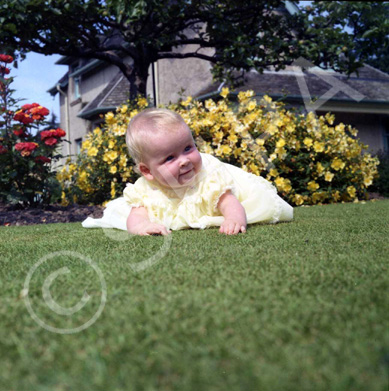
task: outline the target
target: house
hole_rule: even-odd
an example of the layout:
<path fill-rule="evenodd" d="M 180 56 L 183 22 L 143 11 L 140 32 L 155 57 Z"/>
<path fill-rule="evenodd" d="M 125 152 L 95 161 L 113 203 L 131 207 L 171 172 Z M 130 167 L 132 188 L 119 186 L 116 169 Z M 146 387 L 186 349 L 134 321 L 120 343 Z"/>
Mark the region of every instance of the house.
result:
<path fill-rule="evenodd" d="M 268 70 L 261 74 L 255 71 L 246 73 L 243 84 L 234 91 L 253 90 L 258 98 L 266 94 L 276 100 L 282 100 L 289 106 L 299 107 L 307 111 L 314 111 L 319 115 L 330 111 L 336 115 L 336 121 L 352 125 L 359 130 L 359 137 L 363 143 L 368 144 L 370 152 L 389 151 L 389 75 L 368 65 L 349 77 L 330 71 L 324 71 L 311 65 L 308 61 L 303 59 L 279 72 Z M 72 144 L 64 143 L 63 155 L 76 155 L 80 150 L 82 142 L 86 134 L 103 121 L 102 114 L 115 110 L 117 106 L 126 102 L 128 98 L 129 82 L 116 67 L 99 60 L 86 60 L 70 57 L 61 57 L 56 64 L 68 66 L 67 72 L 48 92 L 53 95 L 60 94 L 60 115 L 61 127 L 66 130 L 68 139 Z M 185 96 L 190 95 L 199 99 L 204 99 L 218 96 L 221 84 L 213 82 L 211 74 L 211 63 L 202 60 L 189 58 L 187 59 L 162 59 L 150 66 L 147 93 L 156 104 L 165 104 L 178 101 L 181 90 Z M 285 1 L 285 12 L 294 13 L 298 10 L 292 2 Z M 186 51 L 186 47 L 177 50 Z"/>

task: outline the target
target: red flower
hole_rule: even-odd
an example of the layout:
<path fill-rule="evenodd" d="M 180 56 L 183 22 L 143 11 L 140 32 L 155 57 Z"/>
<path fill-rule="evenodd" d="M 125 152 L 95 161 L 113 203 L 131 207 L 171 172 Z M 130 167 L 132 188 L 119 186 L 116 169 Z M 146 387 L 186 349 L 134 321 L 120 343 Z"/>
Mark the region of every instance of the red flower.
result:
<path fill-rule="evenodd" d="M 65 136 L 66 134 L 66 133 L 63 129 L 59 128 L 55 129 L 52 129 L 44 131 L 41 132 L 41 140 L 46 140 L 44 139 L 55 137 L 60 138 Z"/>
<path fill-rule="evenodd" d="M 23 111 L 27 111 L 34 107 L 39 106 L 39 105 L 35 103 L 36 104 L 26 104 L 21 107 L 22 112 Z"/>
<path fill-rule="evenodd" d="M 50 163 L 51 161 L 51 159 L 47 157 L 43 156 L 38 156 L 35 158 L 35 162 L 40 163 Z"/>
<path fill-rule="evenodd" d="M 34 119 L 32 118 L 28 115 L 20 110 L 15 113 L 14 118 L 15 121 L 18 121 L 26 125 L 34 122 Z"/>
<path fill-rule="evenodd" d="M 10 73 L 10 69 L 6 67 L 2 66 L 0 66 L 0 74 L 1 72 L 4 76 L 4 74 L 8 74 Z"/>
<path fill-rule="evenodd" d="M 57 128 L 56 131 L 57 137 L 59 137 L 60 138 L 65 136 L 66 134 L 66 133 L 63 129 L 59 128 Z"/>
<path fill-rule="evenodd" d="M 0 62 L 8 63 L 12 63 L 14 60 L 12 56 L 3 54 L 0 54 Z"/>
<path fill-rule="evenodd" d="M 57 144 L 58 141 L 59 140 L 53 137 L 49 137 L 51 138 L 47 138 L 45 141 L 45 144 L 48 145 L 52 146 L 53 145 Z"/>
<path fill-rule="evenodd" d="M 3 154 L 5 154 L 8 150 L 2 145 L 0 145 L 0 155 Z"/>
<path fill-rule="evenodd" d="M 18 130 L 14 130 L 13 132 L 16 136 L 21 137 L 22 137 L 26 136 L 25 131 L 24 129 L 16 129 Z"/>
<path fill-rule="evenodd" d="M 21 142 L 23 143 L 19 143 L 15 144 L 15 150 L 20 151 L 22 156 L 29 156 L 33 150 L 35 150 L 38 146 L 38 144 L 34 142 Z"/>
<path fill-rule="evenodd" d="M 52 137 L 53 137 L 53 130 L 45 130 L 40 133 L 41 139 L 42 141 L 47 138 Z"/>
<path fill-rule="evenodd" d="M 46 116 L 49 114 L 49 110 L 46 108 L 36 103 L 32 103 L 34 104 L 26 104 L 21 107 L 21 109 L 16 112 L 14 118 L 15 120 L 23 123 L 24 124 L 32 123 L 32 122 L 41 120 Z"/>

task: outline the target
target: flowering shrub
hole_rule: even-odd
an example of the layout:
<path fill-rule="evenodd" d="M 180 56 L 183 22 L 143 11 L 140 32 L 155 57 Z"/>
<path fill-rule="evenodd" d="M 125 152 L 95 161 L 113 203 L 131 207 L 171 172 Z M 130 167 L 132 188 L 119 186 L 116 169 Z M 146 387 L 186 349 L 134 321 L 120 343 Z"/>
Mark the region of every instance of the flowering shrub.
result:
<path fill-rule="evenodd" d="M 10 85 L 13 79 L 4 77 L 11 72 L 6 65 L 13 62 L 13 58 L 8 55 L 0 54 L 0 114 L 2 118 L 0 125 L 0 163 L 1 167 L 0 180 L 0 200 L 4 202 L 19 203 L 25 206 L 34 206 L 45 203 L 49 203 L 56 183 L 55 174 L 50 164 L 62 157 L 56 153 L 55 148 L 65 134 L 61 128 L 41 131 L 37 128 L 44 124 L 45 117 L 49 114 L 49 110 L 36 103 L 23 105 L 18 111 L 13 109 L 18 103 L 12 96 Z"/>
<path fill-rule="evenodd" d="M 355 201 L 366 198 L 366 190 L 377 174 L 378 160 L 367 153 L 362 154 L 362 150 L 367 147 L 356 138 L 358 132 L 350 126 L 342 124 L 334 126 L 334 116 L 330 114 L 316 118 L 313 114 L 297 114 L 288 110 L 280 103 L 276 103 L 266 96 L 259 102 L 254 98 L 252 91 L 241 92 L 238 96 L 238 106 L 228 100 L 229 90 L 223 88 L 220 101 L 208 100 L 204 102 L 193 101 L 190 97 L 176 105 L 168 107 L 181 114 L 192 130 L 200 151 L 211 154 L 230 164 L 236 165 L 256 175 L 262 175 L 275 184 L 280 194 L 285 200 L 294 205 Z M 130 118 L 147 105 L 145 99 L 141 99 L 136 107 L 122 106 L 118 108 L 116 113 L 106 113 L 103 129 L 97 129 L 88 135 L 77 162 L 66 165 L 58 176 L 64 187 L 63 198 L 64 202 L 74 201 L 83 202 L 102 202 L 116 197 L 121 194 L 126 182 L 135 180 L 136 176 L 132 168 L 132 161 L 128 158 L 125 142 L 125 131 Z"/>

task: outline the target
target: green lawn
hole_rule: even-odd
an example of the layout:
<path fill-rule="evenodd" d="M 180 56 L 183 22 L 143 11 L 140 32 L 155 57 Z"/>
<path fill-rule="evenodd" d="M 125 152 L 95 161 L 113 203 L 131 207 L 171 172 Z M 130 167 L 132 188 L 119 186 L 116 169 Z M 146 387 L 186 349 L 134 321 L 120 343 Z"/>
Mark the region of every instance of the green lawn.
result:
<path fill-rule="evenodd" d="M 389 339 L 388 258 L 389 250 L 389 200 L 361 204 L 340 204 L 295 209 L 295 222 L 282 224 L 250 226 L 246 235 L 230 237 L 220 235 L 216 228 L 203 231 L 192 230 L 173 232 L 171 242 L 161 237 L 112 238 L 112 231 L 82 229 L 80 223 L 0 228 L 0 293 L 0 389 L 9 391 L 62 390 L 82 391 L 91 390 L 168 390 L 317 391 L 356 390 L 371 391 L 388 391 Z M 68 308 L 78 305 L 85 290 L 90 296 L 84 307 L 70 315 L 51 310 L 46 301 Z M 167 247 L 167 255 L 144 271 L 134 271 L 135 267 Z M 87 323 L 101 309 L 101 316 L 80 332 L 68 334 L 49 332 L 49 327 L 69 331 Z M 101 306 L 104 286 L 94 268 L 81 257 L 90 258 L 102 273 L 107 289 L 105 308 Z M 67 265 L 69 274 L 60 274 L 48 288 L 48 276 Z M 74 255 L 53 256 L 56 251 L 72 251 Z M 51 293 L 54 302 L 42 298 L 42 291 Z M 28 295 L 23 289 L 28 274 L 30 278 Z M 33 315 L 26 309 L 27 298 Z"/>

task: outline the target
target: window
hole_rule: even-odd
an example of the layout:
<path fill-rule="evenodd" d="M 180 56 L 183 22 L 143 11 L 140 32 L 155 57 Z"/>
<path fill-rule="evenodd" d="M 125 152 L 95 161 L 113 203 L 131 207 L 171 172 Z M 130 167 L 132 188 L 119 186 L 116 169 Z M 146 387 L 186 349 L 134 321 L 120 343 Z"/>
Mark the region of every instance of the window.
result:
<path fill-rule="evenodd" d="M 384 152 L 389 153 L 389 129 L 385 129 L 384 132 Z"/>
<path fill-rule="evenodd" d="M 77 155 L 80 154 L 82 145 L 82 138 L 79 138 L 75 140 L 76 152 Z"/>
<path fill-rule="evenodd" d="M 78 75 L 78 77 L 74 77 L 74 99 L 77 99 L 81 97 L 81 79 Z"/>
<path fill-rule="evenodd" d="M 385 118 L 383 126 L 383 143 L 384 151 L 385 153 L 389 153 L 389 118 Z"/>

